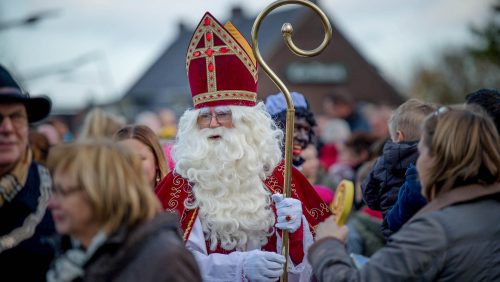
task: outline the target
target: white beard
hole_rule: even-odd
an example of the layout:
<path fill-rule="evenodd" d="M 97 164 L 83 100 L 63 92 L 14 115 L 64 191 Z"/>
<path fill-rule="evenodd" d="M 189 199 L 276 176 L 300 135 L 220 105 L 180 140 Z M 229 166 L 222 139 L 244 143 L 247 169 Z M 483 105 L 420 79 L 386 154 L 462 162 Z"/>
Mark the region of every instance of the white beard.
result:
<path fill-rule="evenodd" d="M 210 242 L 210 249 L 214 251 L 219 243 L 224 250 L 246 250 L 246 245 L 253 245 L 262 246 L 266 244 L 270 235 L 274 232 L 275 216 L 271 208 L 270 192 L 265 188 L 263 180 L 270 175 L 281 159 L 281 153 L 279 140 L 281 131 L 273 127 L 271 118 L 267 120 L 247 121 L 243 122 L 238 113 L 243 110 L 262 111 L 261 107 L 257 109 L 246 107 L 232 107 L 234 128 L 198 129 L 196 125 L 197 110 L 188 112 L 180 119 L 178 141 L 171 152 L 176 163 L 175 171 L 192 183 L 192 189 L 195 197 L 194 201 L 184 203 L 187 209 L 199 208 L 199 216 L 206 239 Z M 221 138 L 214 140 L 207 137 L 219 134 Z M 255 120 L 256 113 L 250 113 Z M 265 114 L 260 118 L 268 118 Z"/>

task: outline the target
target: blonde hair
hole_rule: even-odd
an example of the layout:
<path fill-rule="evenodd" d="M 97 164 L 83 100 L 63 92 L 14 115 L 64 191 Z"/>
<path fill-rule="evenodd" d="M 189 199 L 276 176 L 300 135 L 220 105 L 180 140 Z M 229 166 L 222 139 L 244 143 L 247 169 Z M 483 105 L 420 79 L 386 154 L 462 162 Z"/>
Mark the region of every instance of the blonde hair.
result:
<path fill-rule="evenodd" d="M 121 117 L 105 111 L 99 108 L 93 108 L 86 116 L 79 134 L 77 139 L 102 138 L 112 138 L 116 131 L 126 125 L 125 120 Z"/>
<path fill-rule="evenodd" d="M 140 142 L 146 146 L 150 149 L 154 156 L 157 169 L 157 175 L 161 179 L 168 174 L 169 170 L 166 159 L 165 154 L 159 140 L 158 136 L 154 133 L 152 129 L 145 125 L 129 125 L 122 128 L 113 136 L 116 141 L 120 141 L 130 139 L 134 139 Z"/>
<path fill-rule="evenodd" d="M 120 226 L 125 225 L 131 227 L 148 220 L 161 211 L 160 204 L 150 187 L 142 172 L 141 161 L 136 155 L 120 145 L 108 140 L 88 139 L 56 146 L 51 150 L 47 164 L 52 174 L 57 173 L 67 174 L 75 178 L 78 185 L 85 193 L 93 209 L 97 221 L 108 234 L 115 232 Z"/>
<path fill-rule="evenodd" d="M 396 131 L 401 131 L 405 137 L 405 141 L 415 141 L 420 139 L 421 131 L 421 124 L 428 115 L 436 110 L 436 106 L 433 104 L 423 102 L 413 98 L 400 105 L 391 115 L 388 121 L 388 128 L 392 140 L 396 140 Z"/>
<path fill-rule="evenodd" d="M 424 195 L 431 200 L 437 195 L 450 190 L 456 187 L 471 184 L 488 185 L 500 181 L 500 153 L 498 144 L 500 144 L 499 135 L 492 120 L 485 113 L 469 111 L 463 108 L 454 108 L 444 112 L 439 111 L 427 118 L 423 126 L 422 141 L 429 148 L 430 164 L 427 168 L 429 177 L 422 190 Z"/>

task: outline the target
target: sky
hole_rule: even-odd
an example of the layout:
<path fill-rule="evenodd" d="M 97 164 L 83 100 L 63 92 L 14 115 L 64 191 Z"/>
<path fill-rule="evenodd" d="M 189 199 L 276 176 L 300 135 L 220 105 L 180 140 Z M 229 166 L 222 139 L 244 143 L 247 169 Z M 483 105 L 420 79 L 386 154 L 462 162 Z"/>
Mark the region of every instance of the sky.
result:
<path fill-rule="evenodd" d="M 91 101 L 98 104 L 114 101 L 121 98 L 129 88 L 169 45 L 177 35 L 178 25 L 181 21 L 193 30 L 206 10 L 210 12 L 217 18 L 223 20 L 227 19 L 233 6 L 241 5 L 246 15 L 256 15 L 273 1 L 267 0 L 184 0 L 180 1 L 154 0 L 139 1 L 135 0 L 0 0 L 0 63 L 16 73 L 23 82 L 23 86 L 33 95 L 46 94 L 52 98 L 55 111 L 62 112 L 81 108 Z M 376 66 L 383 76 L 397 88 L 404 91 L 415 65 L 432 63 L 435 55 L 442 49 L 472 43 L 469 29 L 470 25 L 482 25 L 494 0 L 379 0 L 375 1 L 361 0 L 319 0 L 319 4 L 330 17 L 333 22 L 370 63 Z M 42 13 L 43 19 L 32 25 L 20 25 L 16 22 L 37 13 Z"/>

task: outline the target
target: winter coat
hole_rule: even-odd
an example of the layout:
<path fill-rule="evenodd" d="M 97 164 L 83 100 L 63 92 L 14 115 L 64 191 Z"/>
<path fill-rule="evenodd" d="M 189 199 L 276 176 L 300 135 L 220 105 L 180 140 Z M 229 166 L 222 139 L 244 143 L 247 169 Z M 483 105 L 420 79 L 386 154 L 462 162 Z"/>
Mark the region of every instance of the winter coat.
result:
<path fill-rule="evenodd" d="M 90 257 L 83 266 L 83 278 L 78 278 L 71 281 L 103 282 L 108 281 L 139 281 L 143 282 L 154 281 L 201 281 L 201 277 L 194 257 L 185 247 L 178 230 L 178 220 L 176 214 L 164 213 L 157 216 L 151 221 L 133 229 L 123 227 L 104 241 Z"/>
<path fill-rule="evenodd" d="M 417 148 L 418 142 L 414 141 L 410 142 L 404 142 L 396 143 L 388 140 L 384 146 L 383 153 L 376 161 L 369 175 L 362 183 L 363 198 L 369 208 L 382 211 L 384 219 L 382 225 L 382 232 L 387 239 L 392 232 L 389 229 L 385 218 L 388 210 L 395 204 L 399 190 L 405 180 L 405 174 L 407 169 L 411 163 L 415 163 L 418 157 L 418 150 Z"/>
<path fill-rule="evenodd" d="M 399 191 L 397 200 L 393 207 L 386 213 L 386 221 L 391 232 L 397 232 L 401 227 L 407 221 L 424 206 L 428 203 L 421 193 L 421 186 L 418 179 L 418 174 L 415 166 L 411 165 L 408 169 L 406 175 L 406 179 Z"/>
<path fill-rule="evenodd" d="M 313 244 L 309 250 L 308 258 L 313 268 L 314 274 L 319 281 L 498 281 L 500 274 L 500 226 L 496 215 L 500 214 L 500 183 L 496 183 L 490 186 L 470 185 L 456 188 L 438 196 L 424 207 L 397 232 L 390 239 L 386 246 L 373 255 L 367 264 L 358 270 L 354 268 L 343 244 L 334 238 L 324 238 Z"/>
<path fill-rule="evenodd" d="M 52 186 L 52 181 L 48 170 L 35 162 L 30 163 L 26 184 L 23 187 L 10 202 L 6 202 L 0 209 L 0 281 L 4 282 L 17 281 L 45 281 L 45 275 L 54 256 L 54 252 L 47 240 L 47 239 L 56 234 L 53 220 L 50 211 L 46 209 L 50 195 Z"/>

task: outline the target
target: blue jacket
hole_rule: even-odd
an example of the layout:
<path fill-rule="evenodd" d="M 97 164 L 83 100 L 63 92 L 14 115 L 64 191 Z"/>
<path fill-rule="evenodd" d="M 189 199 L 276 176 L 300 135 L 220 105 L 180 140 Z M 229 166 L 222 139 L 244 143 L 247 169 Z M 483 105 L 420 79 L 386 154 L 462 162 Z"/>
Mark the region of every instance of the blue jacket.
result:
<path fill-rule="evenodd" d="M 415 166 L 411 164 L 406 173 L 406 179 L 399 191 L 397 200 L 393 207 L 387 212 L 386 219 L 389 229 L 393 232 L 398 231 L 401 227 L 407 221 L 424 206 L 428 203 L 421 193 L 421 186 L 418 180 L 418 174 Z"/>

